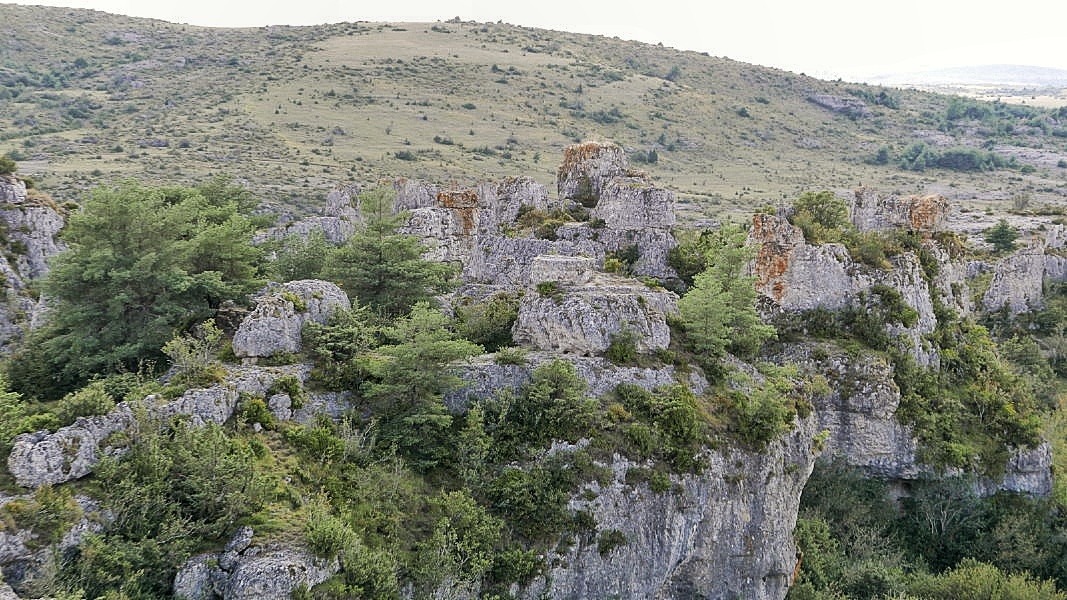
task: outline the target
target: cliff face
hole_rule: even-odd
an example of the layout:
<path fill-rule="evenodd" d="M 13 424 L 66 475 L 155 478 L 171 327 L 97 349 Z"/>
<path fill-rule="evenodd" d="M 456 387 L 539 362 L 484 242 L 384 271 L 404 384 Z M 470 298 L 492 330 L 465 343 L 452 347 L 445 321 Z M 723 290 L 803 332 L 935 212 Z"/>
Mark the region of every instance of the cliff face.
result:
<path fill-rule="evenodd" d="M 645 483 L 634 486 L 625 484 L 627 470 L 637 465 L 617 456 L 611 467 L 615 477 L 607 485 L 590 484 L 589 490 L 597 496 L 592 500 L 573 500 L 572 508 L 589 510 L 596 517 L 598 531 L 620 531 L 625 541 L 611 550 L 586 540 L 559 557 L 559 564 L 525 594 L 525 598 L 588 599 L 613 597 L 663 599 L 687 598 L 771 600 L 784 598 L 797 566 L 797 550 L 792 538 L 801 492 L 814 466 L 812 439 L 817 430 L 814 419 L 798 420 L 796 429 L 757 454 L 740 450 L 708 453 L 709 466 L 703 474 L 672 478 L 673 490 L 654 494 Z"/>
<path fill-rule="evenodd" d="M 20 336 L 23 330 L 33 324 L 36 318 L 45 309 L 44 304 L 30 293 L 31 281 L 48 273 L 47 259 L 64 249 L 56 237 L 66 222 L 63 213 L 50 198 L 33 190 L 27 190 L 25 183 L 16 177 L 0 175 L 0 276 L 3 281 L 5 296 L 0 302 L 0 351 Z"/>

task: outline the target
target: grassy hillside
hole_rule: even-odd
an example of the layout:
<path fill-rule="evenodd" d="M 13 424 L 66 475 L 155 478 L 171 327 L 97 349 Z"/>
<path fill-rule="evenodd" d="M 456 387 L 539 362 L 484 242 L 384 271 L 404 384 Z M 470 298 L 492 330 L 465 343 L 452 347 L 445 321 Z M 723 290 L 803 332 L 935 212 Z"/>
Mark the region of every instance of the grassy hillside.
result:
<path fill-rule="evenodd" d="M 1001 105 L 975 111 L 946 96 L 817 79 L 702 54 L 610 38 L 479 23 L 397 24 L 356 23 L 299 28 L 211 29 L 69 9 L 0 5 L 0 148 L 57 195 L 76 199 L 84 188 L 125 175 L 158 182 L 195 182 L 215 173 L 233 174 L 275 206 L 309 211 L 334 183 L 406 176 L 461 186 L 482 179 L 526 173 L 551 186 L 562 147 L 577 140 L 608 139 L 623 144 L 636 164 L 681 195 L 684 218 L 714 217 L 821 188 L 845 192 L 861 183 L 887 191 L 943 193 L 960 201 L 1007 206 L 1014 195 L 1029 194 L 1035 204 L 1067 202 L 1067 112 Z M 966 145 L 1017 159 L 1011 168 L 964 173 L 933 168 L 920 172 L 899 169 L 898 158 L 916 141 L 934 149 Z M 813 94 L 863 100 L 870 114 L 850 117 L 810 102 Z M 882 148 L 888 164 L 866 164 Z M 653 150 L 657 162 L 641 164 Z"/>

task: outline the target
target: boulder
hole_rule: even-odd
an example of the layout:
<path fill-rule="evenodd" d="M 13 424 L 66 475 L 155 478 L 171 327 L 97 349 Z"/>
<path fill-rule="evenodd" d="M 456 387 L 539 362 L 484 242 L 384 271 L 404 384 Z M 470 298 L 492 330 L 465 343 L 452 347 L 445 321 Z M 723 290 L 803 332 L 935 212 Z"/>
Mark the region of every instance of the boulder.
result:
<path fill-rule="evenodd" d="M 247 363 L 254 364 L 258 359 L 270 357 L 280 353 L 298 353 L 301 349 L 301 334 L 303 326 L 308 322 L 325 323 L 338 309 L 349 309 L 351 305 L 347 295 L 335 284 L 319 280 L 299 280 L 279 285 L 273 285 L 260 295 L 255 309 L 244 319 L 233 338 L 233 349 L 236 356 Z"/>
<path fill-rule="evenodd" d="M 557 172 L 557 185 L 558 195 L 561 200 L 574 200 L 593 206 L 600 198 L 603 189 L 612 178 L 626 174 L 628 168 L 625 153 L 622 148 L 614 144 L 589 142 L 567 146 L 564 150 L 563 161 Z"/>
<path fill-rule="evenodd" d="M 304 549 L 275 544 L 264 546 L 253 545 L 253 530 L 243 526 L 221 552 L 203 554 L 192 557 L 178 570 L 173 586 L 174 597 L 180 600 L 261 600 L 291 598 L 294 591 L 302 587 L 309 588 L 328 579 L 341 569 L 337 559 L 327 560 L 313 556 Z"/>
<path fill-rule="evenodd" d="M 668 347 L 670 340 L 670 331 L 666 321 L 666 315 L 676 313 L 677 296 L 671 292 L 653 289 L 635 281 L 601 274 L 581 285 L 543 282 L 540 288 L 545 288 L 545 283 L 555 283 L 554 290 L 542 289 L 529 291 L 523 296 L 512 332 L 514 343 L 532 348 L 588 356 L 601 354 L 609 348 L 616 337 L 624 333 L 634 335 L 638 352 L 649 352 Z M 543 264 L 552 263 L 552 257 L 542 257 Z"/>
<path fill-rule="evenodd" d="M 611 179 L 604 183 L 597 203 L 590 213 L 593 218 L 603 220 L 606 228 L 617 230 L 670 230 L 675 226 L 674 193 L 651 185 L 645 177 L 624 177 L 620 176 Z"/>
<path fill-rule="evenodd" d="M 993 269 L 993 276 L 989 287 L 982 299 L 983 307 L 989 311 L 997 311 L 1005 308 L 1013 315 L 1032 310 L 1040 309 L 1043 305 L 1042 297 L 1046 265 L 1045 244 L 1041 239 L 1035 239 L 1025 247 L 997 263 Z"/>

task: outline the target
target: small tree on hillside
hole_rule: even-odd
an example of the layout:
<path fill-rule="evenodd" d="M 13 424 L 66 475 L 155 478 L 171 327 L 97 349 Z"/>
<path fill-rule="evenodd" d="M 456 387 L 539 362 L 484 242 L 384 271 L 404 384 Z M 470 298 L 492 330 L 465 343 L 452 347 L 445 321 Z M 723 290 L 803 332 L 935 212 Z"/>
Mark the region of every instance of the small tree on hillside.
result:
<path fill-rule="evenodd" d="M 1001 219 L 996 225 L 986 230 L 985 235 L 985 241 L 993 245 L 995 251 L 1000 253 L 1013 251 L 1016 247 L 1015 243 L 1019 236 L 1018 231 L 1009 225 L 1005 219 Z"/>
<path fill-rule="evenodd" d="M 755 309 L 756 294 L 753 276 L 742 276 L 742 269 L 752 257 L 751 248 L 745 247 L 746 234 L 741 228 L 724 226 L 710 243 L 706 270 L 695 277 L 692 289 L 678 301 L 678 306 L 689 346 L 707 366 L 729 352 L 748 358 L 758 352 L 764 341 L 775 336 L 775 329 L 762 323 Z"/>
<path fill-rule="evenodd" d="M 0 155 L 0 175 L 8 175 L 12 174 L 16 171 L 17 167 L 16 162 L 6 155 Z"/>
<path fill-rule="evenodd" d="M 345 245 L 330 254 L 324 275 L 339 285 L 361 305 L 370 307 L 387 316 L 394 317 L 406 313 L 418 302 L 431 300 L 434 296 L 448 291 L 454 284 L 456 269 L 450 265 L 422 259 L 424 248 L 415 236 L 395 233 L 403 220 L 403 215 L 392 213 L 393 195 L 382 187 L 360 194 L 361 209 L 367 224 L 365 229 L 350 238 Z"/>

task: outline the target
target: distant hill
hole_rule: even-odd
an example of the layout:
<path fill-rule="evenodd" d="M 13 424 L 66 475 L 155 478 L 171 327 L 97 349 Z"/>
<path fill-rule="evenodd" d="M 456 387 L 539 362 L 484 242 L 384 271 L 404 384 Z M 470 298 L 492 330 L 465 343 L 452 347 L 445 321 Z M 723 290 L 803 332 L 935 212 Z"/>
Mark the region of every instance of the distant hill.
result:
<path fill-rule="evenodd" d="M 874 83 L 889 85 L 913 84 L 918 85 L 992 85 L 1042 87 L 1062 89 L 1067 87 L 1067 70 L 1032 66 L 999 64 L 995 65 L 969 66 L 880 76 L 869 79 Z"/>
<path fill-rule="evenodd" d="M 0 5 L 0 147 L 57 197 L 76 200 L 87 188 L 122 177 L 190 184 L 220 173 L 233 175 L 278 209 L 309 213 L 335 184 L 401 177 L 422 178 L 459 187 L 481 180 L 524 174 L 552 185 L 562 148 L 578 140 L 613 140 L 623 146 L 634 164 L 680 195 L 683 219 L 715 218 L 770 203 L 791 201 L 804 191 L 828 189 L 844 194 L 862 184 L 890 192 L 935 192 L 978 206 L 1007 203 L 1014 194 L 1029 194 L 1035 203 L 1064 203 L 1067 156 L 1067 113 L 998 105 L 969 109 L 960 99 L 914 90 L 826 81 L 704 54 L 603 37 L 484 23 L 352 23 L 306 27 L 210 29 L 84 10 Z M 1015 160 L 994 171 L 959 172 L 938 167 L 937 153 L 958 146 Z M 962 163 L 994 165 L 990 158 Z"/>

